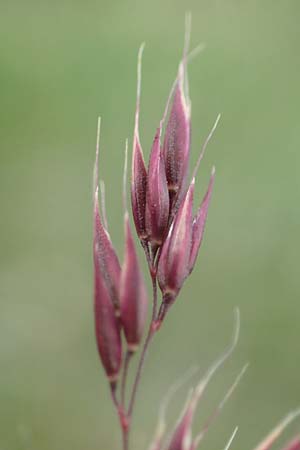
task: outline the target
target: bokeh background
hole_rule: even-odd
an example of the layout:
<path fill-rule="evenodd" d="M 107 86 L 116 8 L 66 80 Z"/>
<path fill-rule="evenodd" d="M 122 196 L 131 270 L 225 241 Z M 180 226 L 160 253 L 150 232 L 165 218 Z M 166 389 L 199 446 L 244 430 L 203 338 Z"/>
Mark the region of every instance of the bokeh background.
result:
<path fill-rule="evenodd" d="M 92 310 L 92 182 L 97 116 L 102 115 L 101 158 L 101 175 L 105 180 L 110 231 L 121 258 L 123 250 L 121 191 L 125 137 L 132 139 L 135 101 L 137 52 L 141 42 L 145 40 L 141 116 L 141 139 L 147 155 L 181 56 L 184 31 L 184 12 L 189 9 L 193 17 L 192 47 L 203 41 L 207 49 L 189 65 L 190 87 L 193 109 L 192 161 L 196 161 L 200 146 L 219 112 L 222 119 L 204 160 L 197 182 L 196 198 L 200 200 L 208 181 L 211 165 L 216 164 L 217 177 L 205 238 L 197 266 L 151 350 L 139 394 L 132 437 L 132 450 L 146 449 L 154 430 L 159 405 L 169 386 L 195 364 L 200 368 L 194 383 L 230 340 L 233 324 L 233 308 L 238 304 L 242 317 L 241 339 L 235 354 L 210 385 L 197 416 L 194 429 L 199 429 L 244 363 L 250 361 L 249 371 L 203 444 L 203 449 L 221 449 L 237 424 L 239 429 L 233 448 L 251 449 L 282 416 L 300 404 L 300 320 L 299 233 L 300 219 L 299 196 L 300 132 L 299 109 L 299 36 L 300 5 L 296 0 L 188 0 L 184 2 L 167 0 L 9 1 L 2 0 L 0 7 L 0 191 L 1 198 L 0 229 L 0 450 L 96 450 L 119 449 L 119 433 L 106 382 L 95 349 Z M 191 381 L 175 397 L 168 415 L 170 425 L 176 419 Z M 299 420 L 282 439 L 300 430 Z"/>

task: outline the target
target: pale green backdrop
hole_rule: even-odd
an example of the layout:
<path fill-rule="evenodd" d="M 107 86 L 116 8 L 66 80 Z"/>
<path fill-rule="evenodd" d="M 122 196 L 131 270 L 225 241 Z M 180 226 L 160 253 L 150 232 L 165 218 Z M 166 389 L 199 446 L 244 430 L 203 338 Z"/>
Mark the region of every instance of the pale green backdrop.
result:
<path fill-rule="evenodd" d="M 233 449 L 249 450 L 283 415 L 300 404 L 300 280 L 299 269 L 300 195 L 299 166 L 300 162 L 299 79 L 300 6 L 297 0 L 188 0 L 184 2 L 167 0 L 1 1 L 0 6 L 0 346 L 0 450 L 112 450 L 120 448 L 117 423 L 95 348 L 92 312 L 92 179 L 97 115 L 102 115 L 101 175 L 107 186 L 107 205 L 111 234 L 121 257 L 123 248 L 122 240 L 121 181 L 125 137 L 132 138 L 135 97 L 137 51 L 141 42 L 145 40 L 141 121 L 141 138 L 147 155 L 182 52 L 185 10 L 190 9 L 193 17 L 192 46 L 204 41 L 207 48 L 189 67 L 193 115 L 192 160 L 196 160 L 200 146 L 219 112 L 222 118 L 198 177 L 196 194 L 199 201 L 207 183 L 212 164 L 216 164 L 217 178 L 205 238 L 196 270 L 188 281 L 151 350 L 139 395 L 132 438 L 134 450 L 146 449 L 153 433 L 159 404 L 169 385 L 182 376 L 189 367 L 198 364 L 200 375 L 230 339 L 234 306 L 240 306 L 242 318 L 241 340 L 235 355 L 215 379 L 203 401 L 194 427 L 196 431 L 244 363 L 250 360 L 250 367 L 239 388 L 203 444 L 203 450 L 222 449 L 234 427 L 240 425 Z M 168 416 L 171 424 L 178 414 L 189 384 L 175 398 Z M 285 436 L 300 430 L 299 421 Z"/>

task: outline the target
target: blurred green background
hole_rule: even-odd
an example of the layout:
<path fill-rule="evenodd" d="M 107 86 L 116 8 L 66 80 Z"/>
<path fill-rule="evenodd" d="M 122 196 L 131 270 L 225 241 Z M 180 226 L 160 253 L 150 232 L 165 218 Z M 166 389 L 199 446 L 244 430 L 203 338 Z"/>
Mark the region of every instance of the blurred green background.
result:
<path fill-rule="evenodd" d="M 233 308 L 238 304 L 242 317 L 241 339 L 235 355 L 215 378 L 205 396 L 195 422 L 196 432 L 245 362 L 250 361 L 251 365 L 239 388 L 203 443 L 203 449 L 221 449 L 236 425 L 240 427 L 233 448 L 251 449 L 282 416 L 300 404 L 299 197 L 300 132 L 299 109 L 299 38 L 300 3 L 295 0 L 263 0 L 112 1 L 104 0 L 0 1 L 0 172 L 1 217 L 0 224 L 0 450 L 103 450 L 120 448 L 117 422 L 95 347 L 92 311 L 92 182 L 97 116 L 102 116 L 101 175 L 106 183 L 108 212 L 111 234 L 121 258 L 123 250 L 121 195 L 124 140 L 132 137 L 135 101 L 137 52 L 141 42 L 145 40 L 141 116 L 141 139 L 147 155 L 181 56 L 184 30 L 184 12 L 191 9 L 193 19 L 192 46 L 205 41 L 207 49 L 189 65 L 190 87 L 193 109 L 192 161 L 196 161 L 200 146 L 219 112 L 222 118 L 201 168 L 196 195 L 199 202 L 207 184 L 212 163 L 216 165 L 217 177 L 206 233 L 198 264 L 152 347 L 139 393 L 132 437 L 132 450 L 146 449 L 154 432 L 159 404 L 168 387 L 195 364 L 199 366 L 199 377 L 229 341 L 233 325 Z M 177 417 L 189 384 L 174 399 L 168 416 L 169 424 Z M 299 420 L 285 437 L 300 429 Z"/>

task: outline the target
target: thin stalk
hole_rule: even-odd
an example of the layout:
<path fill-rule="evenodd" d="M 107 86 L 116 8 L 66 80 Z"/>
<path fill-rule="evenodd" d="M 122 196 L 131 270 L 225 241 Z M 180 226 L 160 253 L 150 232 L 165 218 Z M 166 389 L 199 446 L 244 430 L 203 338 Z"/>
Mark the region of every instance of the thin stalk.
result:
<path fill-rule="evenodd" d="M 145 360 L 148 348 L 151 340 L 155 332 L 153 325 L 156 319 L 157 307 L 157 289 L 156 274 L 153 274 L 152 277 L 153 297 L 153 301 L 152 316 L 147 335 L 144 344 L 141 354 L 134 382 L 130 399 L 128 411 L 128 416 L 130 420 L 131 418 L 135 402 L 137 392 L 140 381 Z"/>
<path fill-rule="evenodd" d="M 128 371 L 132 353 L 131 351 L 127 350 L 124 363 L 124 367 L 122 376 L 121 387 L 121 403 L 125 411 L 125 398 L 126 386 Z"/>
<path fill-rule="evenodd" d="M 123 450 L 129 450 L 128 430 L 124 430 L 122 427 L 122 440 Z"/>
<path fill-rule="evenodd" d="M 120 406 L 119 409 L 120 423 L 122 431 L 122 446 L 123 450 L 129 450 L 129 434 L 131 423 L 131 419 L 135 403 L 136 396 L 142 373 L 149 345 L 152 338 L 156 330 L 154 326 L 156 322 L 157 310 L 157 280 L 156 278 L 157 262 L 154 270 L 153 263 L 151 260 L 149 250 L 146 244 L 144 242 L 143 248 L 144 248 L 148 263 L 152 281 L 153 300 L 152 309 L 152 315 L 148 331 L 141 353 L 135 377 L 129 402 L 127 414 L 125 408 L 125 400 L 126 384 L 128 369 L 131 357 L 131 353 L 127 352 L 125 359 L 124 367 L 121 384 L 121 395 L 122 411 L 123 421 L 120 415 Z M 124 427 L 124 418 L 126 422 Z"/>
<path fill-rule="evenodd" d="M 128 433 L 129 429 L 127 417 L 125 411 L 125 410 L 118 400 L 116 394 L 116 383 L 112 383 L 110 384 L 112 400 L 117 412 L 119 420 L 122 436 L 122 448 L 123 450 L 127 450 L 129 449 L 128 444 Z"/>

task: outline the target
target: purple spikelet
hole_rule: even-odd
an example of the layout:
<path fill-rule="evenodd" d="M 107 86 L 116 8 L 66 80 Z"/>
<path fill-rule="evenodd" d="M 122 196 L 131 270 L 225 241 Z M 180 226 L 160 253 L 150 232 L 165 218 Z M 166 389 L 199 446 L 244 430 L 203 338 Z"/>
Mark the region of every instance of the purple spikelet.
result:
<path fill-rule="evenodd" d="M 173 302 L 177 295 L 188 273 L 188 269 L 191 247 L 192 215 L 192 211 L 194 190 L 194 180 L 190 186 L 184 199 L 177 213 L 166 240 L 163 245 L 158 267 L 158 281 L 164 297 L 164 301 L 169 302 Z"/>
<path fill-rule="evenodd" d="M 148 238 L 154 252 L 163 242 L 167 227 L 169 218 L 169 195 L 165 169 L 165 165 L 161 150 L 160 138 L 161 134 L 161 124 L 156 133 L 150 156 L 148 175 L 148 179 L 146 203 L 146 226 Z"/>
<path fill-rule="evenodd" d="M 100 133 L 100 118 L 98 122 L 96 153 L 96 158 L 94 170 L 94 234 L 93 247 L 94 269 L 94 312 L 96 339 L 99 355 L 108 378 L 111 383 L 115 383 L 118 377 L 121 366 L 122 358 L 121 333 L 119 317 L 120 312 L 119 295 L 119 287 L 121 271 L 120 265 L 109 235 L 102 222 L 99 209 L 98 188 L 99 181 L 98 168 Z"/>
<path fill-rule="evenodd" d="M 132 211 L 135 225 L 138 236 L 143 241 L 147 239 L 146 222 L 146 201 L 147 179 L 147 173 L 142 148 L 140 143 L 139 130 L 140 93 L 141 89 L 141 62 L 144 45 L 142 45 L 139 50 L 138 61 L 137 99 L 136 104 L 135 125 L 134 132 L 133 145 L 132 168 L 131 195 Z"/>
<path fill-rule="evenodd" d="M 119 315 L 119 287 L 121 272 L 120 264 L 116 253 L 112 244 L 110 236 L 102 221 L 99 209 L 98 196 L 98 191 L 99 177 L 98 173 L 99 155 L 100 124 L 100 120 L 99 118 L 98 126 L 97 141 L 96 156 L 94 172 L 94 241 L 97 245 L 97 247 L 94 251 L 94 258 L 97 259 L 97 264 L 101 273 L 107 289 L 110 295 L 110 297 L 115 309 L 116 315 Z"/>
<path fill-rule="evenodd" d="M 119 320 L 116 316 L 114 305 L 101 268 L 101 235 L 98 234 L 99 224 L 98 189 L 95 193 L 94 218 L 94 305 L 95 327 L 97 346 L 102 363 L 108 378 L 111 383 L 117 381 L 121 365 L 122 353 L 120 327 Z"/>
<path fill-rule="evenodd" d="M 143 334 L 146 319 L 148 302 L 146 288 L 135 249 L 135 245 L 130 228 L 128 214 L 127 212 L 125 215 L 125 256 L 122 271 L 120 291 L 121 317 L 129 352 L 136 352 Z"/>
<path fill-rule="evenodd" d="M 182 62 L 179 67 L 178 78 L 170 113 L 169 119 L 167 124 L 163 148 L 166 170 L 166 175 L 168 183 L 168 187 L 170 194 L 171 205 L 174 206 L 178 198 L 180 199 L 185 188 L 189 169 L 190 144 L 191 110 L 189 97 L 185 91 L 185 85 L 187 82 L 185 64 Z"/>

